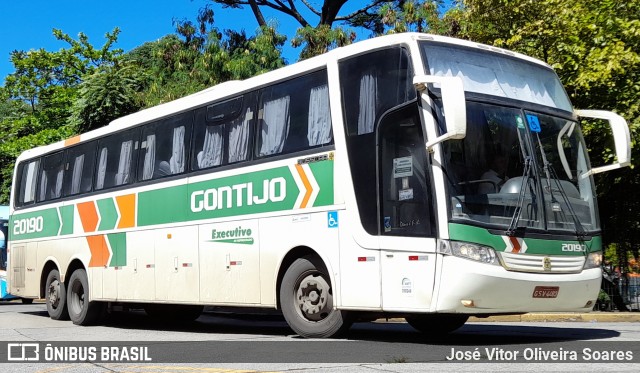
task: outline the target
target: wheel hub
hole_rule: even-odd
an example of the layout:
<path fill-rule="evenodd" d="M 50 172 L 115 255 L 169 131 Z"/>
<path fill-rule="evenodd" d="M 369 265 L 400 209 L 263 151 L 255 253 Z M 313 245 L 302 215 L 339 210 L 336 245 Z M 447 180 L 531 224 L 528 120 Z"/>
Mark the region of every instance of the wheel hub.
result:
<path fill-rule="evenodd" d="M 53 308 L 57 308 L 58 305 L 60 301 L 60 296 L 59 298 L 60 290 L 60 282 L 57 280 L 53 280 L 49 286 L 48 293 L 48 300 L 51 305 Z"/>
<path fill-rule="evenodd" d="M 296 294 L 297 304 L 304 317 L 312 321 L 318 321 L 326 317 L 330 310 L 328 305 L 330 287 L 326 280 L 320 276 L 309 275 L 302 280 Z"/>

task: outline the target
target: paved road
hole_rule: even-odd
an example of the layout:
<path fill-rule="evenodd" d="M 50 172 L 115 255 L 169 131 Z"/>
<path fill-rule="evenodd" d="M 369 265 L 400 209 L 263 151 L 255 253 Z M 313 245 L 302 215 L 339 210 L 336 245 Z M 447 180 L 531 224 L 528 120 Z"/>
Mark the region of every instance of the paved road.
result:
<path fill-rule="evenodd" d="M 147 356 L 152 362 L 108 362 L 40 364 L 26 363 L 0 364 L 2 372 L 193 372 L 258 372 L 275 371 L 298 372 L 362 372 L 481 371 L 611 371 L 636 371 L 640 357 L 640 324 L 631 322 L 472 322 L 445 338 L 429 339 L 402 322 L 357 323 L 345 338 L 337 340 L 305 340 L 295 336 L 280 318 L 272 316 L 248 316 L 233 318 L 220 314 L 206 313 L 194 323 L 185 325 L 168 324 L 152 320 L 141 312 L 120 313 L 113 315 L 103 326 L 79 327 L 68 321 L 54 321 L 49 318 L 43 304 L 23 305 L 18 302 L 0 303 L 0 342 L 0 361 L 7 361 L 7 343 L 39 343 L 41 356 L 47 343 L 62 353 L 72 348 L 94 348 L 98 351 L 111 346 L 126 347 L 130 359 L 133 349 L 146 345 Z M 554 357 L 563 364 L 537 363 L 537 361 L 552 361 Z"/>

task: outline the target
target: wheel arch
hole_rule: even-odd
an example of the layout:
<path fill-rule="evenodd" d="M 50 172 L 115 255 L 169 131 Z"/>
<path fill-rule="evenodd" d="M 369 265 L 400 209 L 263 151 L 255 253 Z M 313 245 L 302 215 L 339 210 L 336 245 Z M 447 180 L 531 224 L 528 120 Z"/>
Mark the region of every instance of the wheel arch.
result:
<path fill-rule="evenodd" d="M 83 269 L 86 271 L 85 265 L 83 263 L 79 258 L 74 258 L 69 264 L 66 271 L 64 280 L 65 286 L 69 286 L 69 280 L 74 271 L 78 269 Z"/>

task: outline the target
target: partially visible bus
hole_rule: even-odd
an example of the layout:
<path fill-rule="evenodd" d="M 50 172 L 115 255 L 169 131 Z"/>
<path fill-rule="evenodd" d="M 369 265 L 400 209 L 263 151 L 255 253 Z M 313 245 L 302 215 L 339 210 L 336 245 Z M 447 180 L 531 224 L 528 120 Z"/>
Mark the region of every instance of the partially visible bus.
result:
<path fill-rule="evenodd" d="M 7 246 L 8 233 L 9 211 L 9 206 L 0 206 L 0 270 L 6 270 L 7 266 L 6 252 Z"/>
<path fill-rule="evenodd" d="M 280 309 L 294 332 L 306 337 L 330 337 L 345 331 L 353 321 L 388 316 L 404 317 L 412 326 L 426 333 L 445 333 L 462 326 L 470 315 L 516 314 L 534 311 L 591 311 L 600 289 L 602 244 L 593 174 L 630 164 L 629 130 L 624 119 L 610 112 L 574 110 L 555 72 L 543 62 L 512 52 L 467 41 L 423 34 L 407 33 L 366 40 L 244 81 L 227 82 L 198 93 L 115 120 L 107 126 L 58 143 L 26 151 L 17 159 L 11 196 L 10 291 L 22 297 L 45 298 L 50 316 L 83 325 L 98 322 L 109 304 L 142 304 L 149 313 L 185 319 L 197 318 L 203 306 L 258 307 Z M 596 117 L 610 122 L 617 156 L 615 164 L 592 169 L 578 117 Z"/>

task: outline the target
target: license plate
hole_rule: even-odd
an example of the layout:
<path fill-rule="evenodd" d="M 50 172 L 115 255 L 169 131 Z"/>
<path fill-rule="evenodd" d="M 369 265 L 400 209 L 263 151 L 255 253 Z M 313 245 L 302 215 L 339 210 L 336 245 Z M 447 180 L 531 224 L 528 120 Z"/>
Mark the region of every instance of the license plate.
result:
<path fill-rule="evenodd" d="M 533 292 L 532 297 L 535 298 L 556 298 L 558 294 L 559 290 L 559 286 L 536 286 Z"/>

